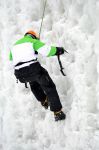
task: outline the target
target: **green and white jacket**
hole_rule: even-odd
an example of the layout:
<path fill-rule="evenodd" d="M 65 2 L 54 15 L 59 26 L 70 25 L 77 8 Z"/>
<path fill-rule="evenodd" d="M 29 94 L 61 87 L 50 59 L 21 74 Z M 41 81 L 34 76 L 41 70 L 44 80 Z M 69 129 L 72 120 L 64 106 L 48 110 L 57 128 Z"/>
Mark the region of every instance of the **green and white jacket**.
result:
<path fill-rule="evenodd" d="M 12 62 L 13 60 L 13 64 L 15 67 L 18 63 L 23 62 L 27 62 L 22 65 L 16 67 L 15 69 L 17 69 L 21 68 L 25 66 L 29 66 L 31 63 L 35 63 L 34 62 L 30 60 L 36 60 L 37 58 L 37 54 L 35 54 L 35 51 L 43 55 L 44 56 L 48 56 L 46 57 L 53 56 L 55 55 L 57 50 L 56 47 L 50 46 L 40 41 L 41 40 L 34 39 L 31 37 L 27 35 L 28 36 L 25 36 L 21 39 L 16 42 L 13 47 L 11 51 L 10 50 L 9 58 Z M 32 62 L 29 62 L 30 61 Z"/>

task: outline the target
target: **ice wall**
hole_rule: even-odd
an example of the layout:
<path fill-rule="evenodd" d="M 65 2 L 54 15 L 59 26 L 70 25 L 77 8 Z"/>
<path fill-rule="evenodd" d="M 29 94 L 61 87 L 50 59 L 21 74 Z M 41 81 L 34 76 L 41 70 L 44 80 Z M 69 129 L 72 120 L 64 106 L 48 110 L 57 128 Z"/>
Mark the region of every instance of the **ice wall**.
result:
<path fill-rule="evenodd" d="M 19 38 L 29 29 L 33 29 L 38 32 L 39 32 L 44 2 L 43 0 L 4 0 L 0 2 L 0 71 L 0 139 L 0 150 L 39 150 L 51 150 L 49 149 L 57 150 L 99 150 L 99 101 L 98 103 L 99 95 L 99 51 L 98 53 L 99 45 L 99 35 L 98 37 L 99 29 L 99 23 L 98 19 L 99 13 L 99 1 L 97 0 L 48 0 L 44 20 L 41 37 L 42 40 L 49 44 L 66 47 L 65 48 L 70 53 L 61 57 L 65 70 L 67 76 L 63 77 L 60 72 L 57 60 L 57 58 L 43 58 L 40 56 L 40 61 L 45 68 L 47 68 L 57 87 L 63 106 L 65 112 L 67 112 L 67 121 L 59 123 L 55 123 L 53 119 L 53 114 L 50 113 L 50 111 L 45 112 L 36 101 L 32 95 L 29 90 L 24 89 L 24 85 L 15 83 L 15 79 L 13 75 L 13 71 L 9 69 L 8 53 L 11 48 L 13 43 Z"/>

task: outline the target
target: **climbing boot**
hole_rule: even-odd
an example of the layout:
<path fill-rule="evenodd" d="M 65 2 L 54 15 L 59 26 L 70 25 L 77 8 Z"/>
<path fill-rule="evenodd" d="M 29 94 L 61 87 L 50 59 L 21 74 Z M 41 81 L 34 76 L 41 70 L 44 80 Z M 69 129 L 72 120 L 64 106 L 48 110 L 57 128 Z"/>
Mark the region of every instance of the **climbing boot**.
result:
<path fill-rule="evenodd" d="M 63 111 L 59 110 L 61 111 L 55 112 L 54 113 L 55 121 L 64 120 L 65 120 L 66 116 Z"/>

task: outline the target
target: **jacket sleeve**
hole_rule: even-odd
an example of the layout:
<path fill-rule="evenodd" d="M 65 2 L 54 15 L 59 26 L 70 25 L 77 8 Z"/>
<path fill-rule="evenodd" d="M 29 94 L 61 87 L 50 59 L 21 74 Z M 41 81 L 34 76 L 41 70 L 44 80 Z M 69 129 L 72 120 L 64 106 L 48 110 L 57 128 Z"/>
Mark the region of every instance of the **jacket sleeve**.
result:
<path fill-rule="evenodd" d="M 9 56 L 9 60 L 12 61 L 13 60 L 12 53 L 10 50 Z"/>
<path fill-rule="evenodd" d="M 35 40 L 37 41 L 33 44 L 34 50 L 41 54 L 41 55 L 49 57 L 51 56 L 55 56 L 57 50 L 56 47 L 48 45 L 44 43 L 39 40 Z"/>

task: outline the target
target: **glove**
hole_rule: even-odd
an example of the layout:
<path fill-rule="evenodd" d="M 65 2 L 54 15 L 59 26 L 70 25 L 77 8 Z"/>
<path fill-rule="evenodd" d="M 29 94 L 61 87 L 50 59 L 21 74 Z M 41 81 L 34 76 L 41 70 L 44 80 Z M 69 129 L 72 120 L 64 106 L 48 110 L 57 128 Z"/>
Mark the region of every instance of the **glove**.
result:
<path fill-rule="evenodd" d="M 56 47 L 57 50 L 55 55 L 60 55 L 64 54 L 64 48 L 62 47 Z"/>

